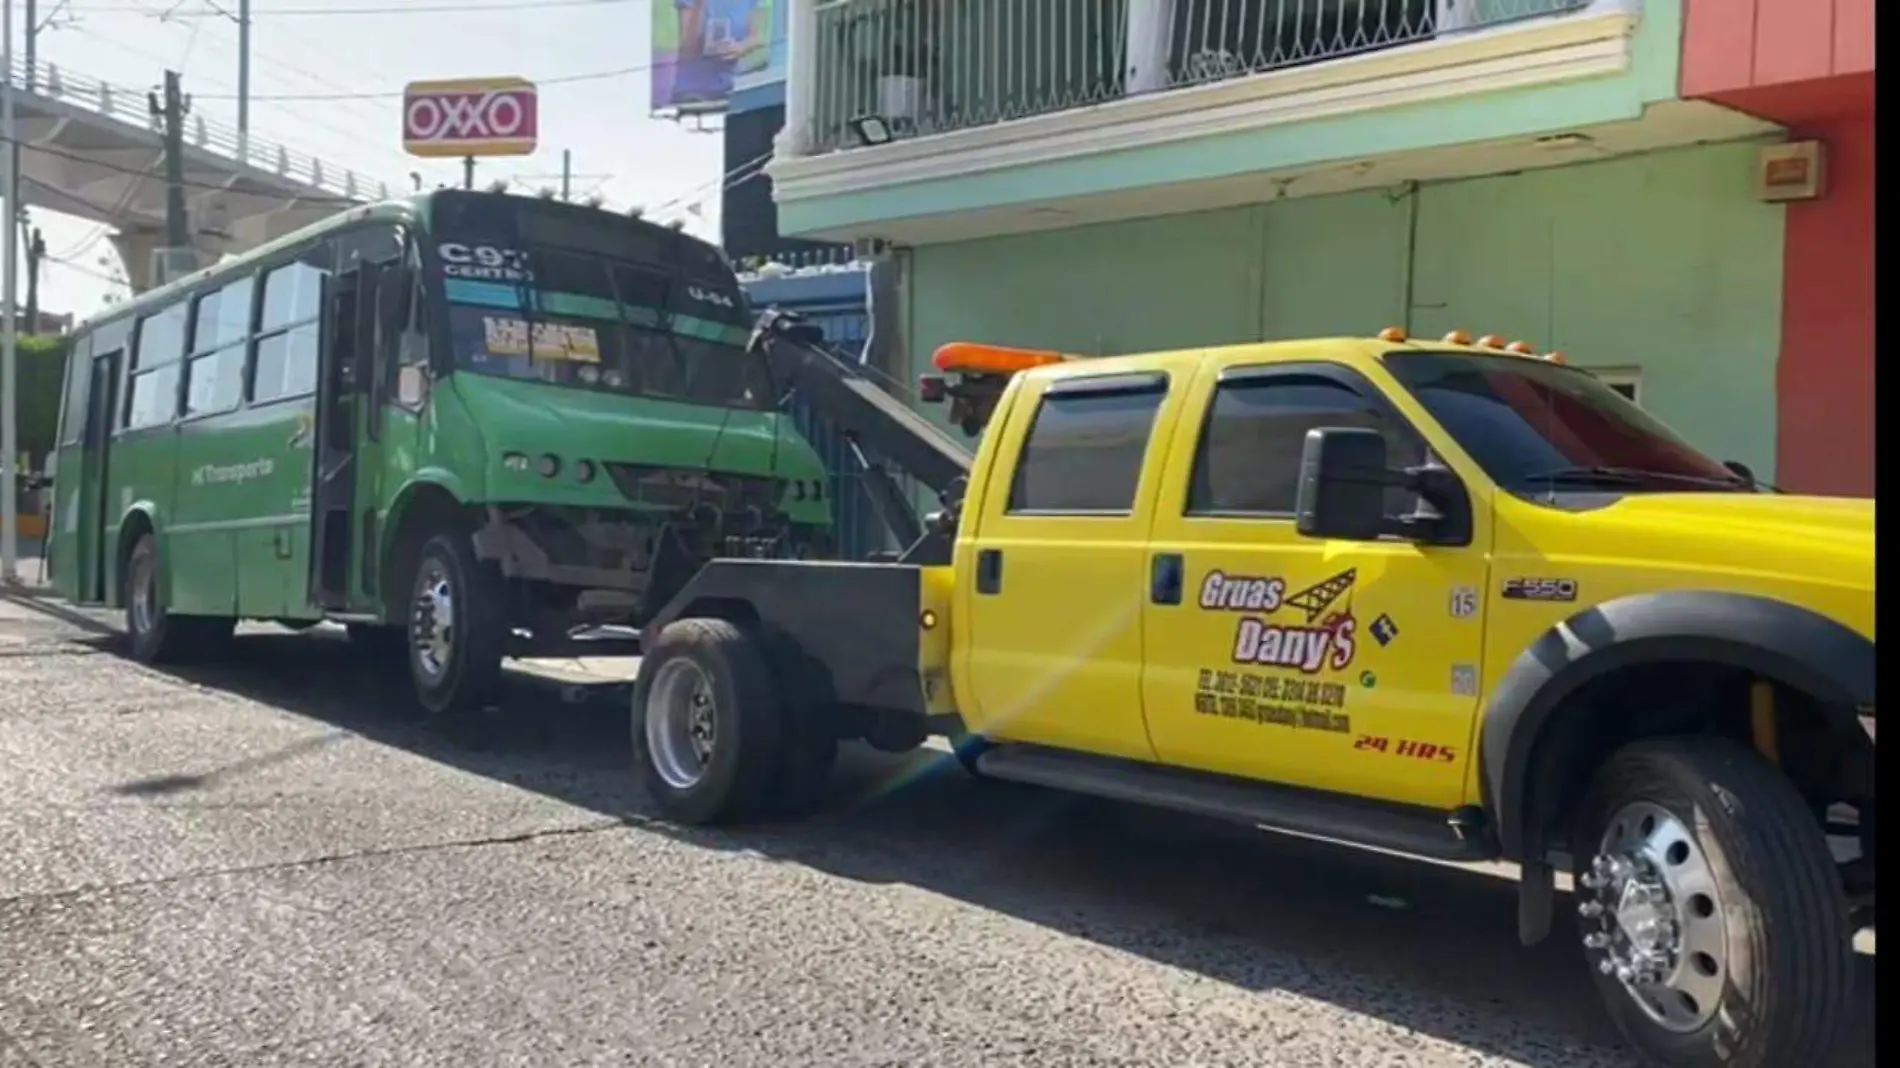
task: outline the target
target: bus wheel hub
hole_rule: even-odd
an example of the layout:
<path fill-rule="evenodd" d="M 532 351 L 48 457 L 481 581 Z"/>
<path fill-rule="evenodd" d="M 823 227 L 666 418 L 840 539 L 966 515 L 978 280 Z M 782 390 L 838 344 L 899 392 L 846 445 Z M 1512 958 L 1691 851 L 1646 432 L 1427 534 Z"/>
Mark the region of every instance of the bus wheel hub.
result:
<path fill-rule="evenodd" d="M 454 611 L 452 590 L 447 575 L 438 569 L 432 569 L 419 584 L 412 613 L 412 628 L 417 659 L 428 675 L 437 676 L 445 671 L 452 652 Z"/>

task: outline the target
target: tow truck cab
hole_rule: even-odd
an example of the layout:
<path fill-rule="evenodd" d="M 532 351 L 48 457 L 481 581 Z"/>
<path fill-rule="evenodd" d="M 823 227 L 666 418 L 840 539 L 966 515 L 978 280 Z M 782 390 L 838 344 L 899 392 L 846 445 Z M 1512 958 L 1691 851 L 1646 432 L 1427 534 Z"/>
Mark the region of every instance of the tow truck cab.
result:
<path fill-rule="evenodd" d="M 1451 861 L 1507 859 L 1521 864 L 1520 933 L 1528 944 L 1550 931 L 1555 863 L 1569 858 L 1586 954 L 1618 1024 L 1653 1061 L 1682 1065 L 1717 1047 L 1743 1052 L 1729 1064 L 1788 1064 L 1828 1042 L 1852 975 L 1851 935 L 1874 912 L 1874 503 L 1767 493 L 1744 468 L 1711 459 L 1560 355 L 1458 333 L 1424 344 L 1392 329 L 1375 338 L 1295 341 L 1089 360 L 966 345 L 939 355 L 959 382 L 926 384 L 982 442 L 968 464 L 967 487 L 929 526 L 948 559 L 914 547 L 908 563 L 713 562 L 663 612 L 635 691 L 639 769 L 662 809 L 679 819 L 712 823 L 812 804 L 841 736 L 898 751 L 944 733 L 972 773 L 1193 812 Z"/>

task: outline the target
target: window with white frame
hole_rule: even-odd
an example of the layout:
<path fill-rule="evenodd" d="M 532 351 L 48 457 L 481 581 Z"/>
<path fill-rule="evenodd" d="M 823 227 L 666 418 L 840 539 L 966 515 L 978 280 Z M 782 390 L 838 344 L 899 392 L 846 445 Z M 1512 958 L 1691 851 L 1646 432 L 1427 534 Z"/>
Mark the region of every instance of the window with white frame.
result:
<path fill-rule="evenodd" d="M 1640 372 L 1633 368 L 1593 370 L 1593 374 L 1606 385 L 1635 403 L 1641 405 L 1640 385 L 1641 381 Z"/>

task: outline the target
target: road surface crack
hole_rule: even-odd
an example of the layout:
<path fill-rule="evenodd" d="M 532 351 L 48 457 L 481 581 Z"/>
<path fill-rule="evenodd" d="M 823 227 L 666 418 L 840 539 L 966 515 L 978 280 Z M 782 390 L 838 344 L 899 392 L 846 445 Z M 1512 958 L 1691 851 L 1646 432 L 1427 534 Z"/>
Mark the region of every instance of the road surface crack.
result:
<path fill-rule="evenodd" d="M 106 895 L 126 890 L 146 889 L 211 879 L 318 867 L 353 861 L 520 844 L 543 840 L 586 836 L 635 826 L 632 820 L 609 818 L 579 825 L 473 838 L 336 852 L 310 857 L 247 865 L 195 869 L 166 875 L 55 890 L 0 896 L 0 906 L 27 903 L 66 901 L 93 895 Z"/>

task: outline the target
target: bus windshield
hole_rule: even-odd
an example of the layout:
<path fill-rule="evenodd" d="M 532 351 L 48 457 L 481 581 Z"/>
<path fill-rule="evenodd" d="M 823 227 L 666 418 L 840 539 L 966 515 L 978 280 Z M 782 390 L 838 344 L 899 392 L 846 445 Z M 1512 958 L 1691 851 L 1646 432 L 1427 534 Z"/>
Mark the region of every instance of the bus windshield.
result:
<path fill-rule="evenodd" d="M 608 392 L 726 407 L 764 409 L 773 404 L 770 380 L 761 362 L 744 351 L 748 330 L 744 302 L 734 277 L 716 253 L 687 236 L 594 209 L 498 196 L 488 203 L 460 204 L 449 220 L 438 219 L 433 250 L 447 308 L 448 339 L 456 366 L 473 372 Z"/>

